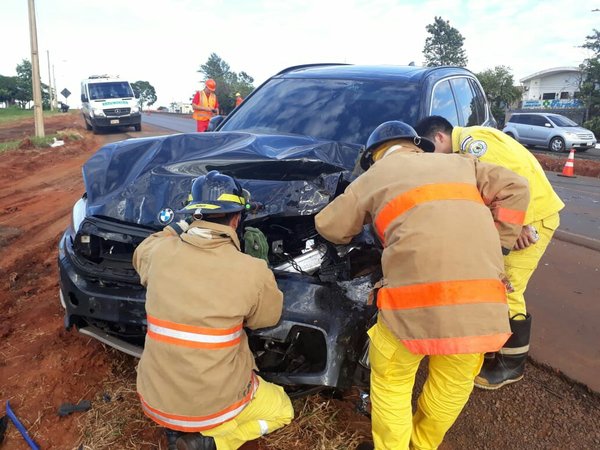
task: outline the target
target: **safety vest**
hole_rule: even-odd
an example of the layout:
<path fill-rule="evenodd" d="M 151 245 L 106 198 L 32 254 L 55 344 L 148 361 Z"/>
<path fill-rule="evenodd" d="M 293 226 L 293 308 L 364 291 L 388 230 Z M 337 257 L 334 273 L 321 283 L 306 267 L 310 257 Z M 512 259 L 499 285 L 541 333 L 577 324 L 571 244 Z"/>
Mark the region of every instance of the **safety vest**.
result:
<path fill-rule="evenodd" d="M 241 97 L 236 97 L 236 100 L 235 105 L 238 106 L 243 102 L 243 98 Z"/>
<path fill-rule="evenodd" d="M 213 109 L 216 107 L 217 99 L 215 93 L 210 93 L 208 97 L 203 90 L 199 92 L 199 106 L 207 107 Z M 207 121 L 215 115 L 211 112 L 207 111 L 193 110 L 193 119 L 200 121 Z"/>

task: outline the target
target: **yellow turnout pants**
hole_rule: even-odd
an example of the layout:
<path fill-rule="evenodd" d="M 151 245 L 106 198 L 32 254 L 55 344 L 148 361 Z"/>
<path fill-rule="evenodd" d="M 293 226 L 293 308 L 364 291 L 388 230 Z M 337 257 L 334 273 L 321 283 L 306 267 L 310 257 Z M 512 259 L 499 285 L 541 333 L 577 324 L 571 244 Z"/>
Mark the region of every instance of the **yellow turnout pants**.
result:
<path fill-rule="evenodd" d="M 368 331 L 371 341 L 369 354 L 371 371 L 372 430 L 376 450 L 435 449 L 441 444 L 445 434 L 455 421 L 468 399 L 473 389 L 475 376 L 479 373 L 483 362 L 483 354 L 433 355 L 429 356 L 429 374 L 417 403 L 417 410 L 413 416 L 411 402 L 416 372 L 424 355 L 411 354 L 383 323 L 379 322 Z"/>
<path fill-rule="evenodd" d="M 539 263 L 555 232 L 559 225 L 559 214 L 557 213 L 542 220 L 529 224 L 535 227 L 539 234 L 539 241 L 522 250 L 512 250 L 504 259 L 505 269 L 506 275 L 515 290 L 507 295 L 510 317 L 520 314 L 526 315 L 526 307 L 524 295 L 528 282 Z M 524 318 L 520 316 L 515 319 Z"/>
<path fill-rule="evenodd" d="M 214 438 L 218 450 L 234 450 L 242 446 L 245 442 L 256 439 L 266 434 L 276 430 L 290 423 L 294 416 L 294 411 L 290 399 L 280 386 L 265 381 L 259 377 L 259 385 L 253 399 L 241 413 L 233 419 L 214 428 L 201 432 L 205 436 L 210 436 Z"/>

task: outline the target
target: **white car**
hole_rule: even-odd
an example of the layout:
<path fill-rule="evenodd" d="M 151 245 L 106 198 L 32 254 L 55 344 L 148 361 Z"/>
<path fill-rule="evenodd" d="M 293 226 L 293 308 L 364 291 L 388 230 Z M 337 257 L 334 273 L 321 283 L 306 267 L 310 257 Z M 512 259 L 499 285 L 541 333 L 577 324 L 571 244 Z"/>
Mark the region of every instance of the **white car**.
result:
<path fill-rule="evenodd" d="M 512 137 L 522 144 L 528 146 L 543 146 L 554 152 L 563 152 L 572 149 L 583 152 L 595 147 L 597 141 L 593 132 L 580 126 L 569 118 L 558 114 L 544 113 L 515 113 L 510 118 L 503 129 L 503 132 Z"/>

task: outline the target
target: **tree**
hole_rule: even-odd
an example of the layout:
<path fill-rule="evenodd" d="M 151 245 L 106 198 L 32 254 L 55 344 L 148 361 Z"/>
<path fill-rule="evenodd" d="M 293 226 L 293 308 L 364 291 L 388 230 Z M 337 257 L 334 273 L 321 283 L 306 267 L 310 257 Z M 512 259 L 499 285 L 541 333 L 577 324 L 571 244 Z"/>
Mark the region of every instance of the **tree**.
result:
<path fill-rule="evenodd" d="M 17 74 L 16 81 L 17 79 L 16 93 L 14 100 L 20 103 L 21 107 L 25 107 L 27 103 L 33 100 L 33 89 L 32 82 L 33 78 L 32 73 L 32 66 L 29 60 L 24 59 L 20 64 L 17 64 L 16 69 Z M 50 109 L 50 89 L 48 85 L 41 83 L 42 95 L 42 103 L 43 109 Z"/>
<path fill-rule="evenodd" d="M 230 70 L 230 66 L 216 54 L 212 53 L 209 57 L 206 63 L 201 65 L 198 71 L 204 75 L 206 79 L 211 78 L 215 80 L 217 84 L 216 94 L 218 98 L 220 109 L 226 114 L 235 108 L 235 94 L 239 92 L 245 98 L 254 88 L 253 84 L 254 79 L 244 71 L 237 73 Z"/>
<path fill-rule="evenodd" d="M 586 120 L 590 120 L 600 115 L 600 31 L 595 29 L 592 34 L 586 37 L 586 41 L 581 47 L 590 50 L 592 53 L 591 57 L 584 60 L 580 67 L 582 71 L 582 77 L 580 89 L 580 96 L 586 108 Z"/>
<path fill-rule="evenodd" d="M 477 74 L 476 75 L 482 86 L 490 102 L 492 113 L 499 122 L 499 126 L 503 124 L 506 110 L 510 105 L 521 97 L 521 93 L 520 89 L 514 86 L 513 76 L 509 67 L 500 65 L 493 69 L 489 69 Z"/>
<path fill-rule="evenodd" d="M 463 46 L 464 38 L 458 30 L 450 25 L 449 21 L 445 21 L 440 17 L 436 16 L 433 24 L 427 25 L 426 30 L 431 35 L 426 38 L 423 52 L 425 57 L 425 64 L 429 67 L 447 65 L 465 67 L 468 60 Z"/>
<path fill-rule="evenodd" d="M 135 94 L 138 98 L 138 102 L 142 111 L 145 104 L 149 106 L 153 104 L 157 101 L 157 97 L 155 89 L 148 81 L 137 81 L 131 84 Z"/>
<path fill-rule="evenodd" d="M 18 78 L 14 76 L 11 77 L 7 76 L 0 75 L 0 102 L 5 102 L 9 106 L 15 104 L 16 98 L 18 91 Z"/>

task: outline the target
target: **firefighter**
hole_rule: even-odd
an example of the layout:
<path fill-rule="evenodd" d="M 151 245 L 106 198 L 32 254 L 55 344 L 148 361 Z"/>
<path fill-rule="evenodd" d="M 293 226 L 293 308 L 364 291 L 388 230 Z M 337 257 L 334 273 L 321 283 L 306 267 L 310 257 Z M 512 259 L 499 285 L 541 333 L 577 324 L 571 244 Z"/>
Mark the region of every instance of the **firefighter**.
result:
<path fill-rule="evenodd" d="M 515 172 L 528 180 L 531 200 L 524 219 L 525 225 L 511 253 L 504 258 L 505 272 L 512 286 L 508 294 L 511 330 L 513 334 L 504 347 L 494 355 L 488 355 L 481 372 L 475 380 L 475 385 L 480 388 L 493 390 L 522 379 L 529 348 L 531 324 L 531 316 L 527 311 L 524 295 L 528 282 L 536 268 L 559 224 L 559 211 L 565 206 L 553 189 L 537 159 L 524 147 L 512 138 L 498 130 L 487 127 L 453 127 L 445 118 L 438 116 L 431 116 L 422 120 L 416 128 L 420 134 L 434 141 L 436 148 L 435 152 L 472 154 L 482 161 L 500 165 Z"/>
<path fill-rule="evenodd" d="M 219 106 L 217 97 L 215 93 L 216 87 L 216 82 L 212 79 L 207 79 L 205 82 L 205 88 L 201 91 L 197 91 L 192 101 L 193 117 L 197 122 L 197 132 L 204 132 L 208 129 L 209 120 L 215 115 L 219 113 Z"/>
<path fill-rule="evenodd" d="M 384 247 L 382 257 L 383 281 L 377 293 L 378 321 L 369 331 L 373 438 L 376 449 L 433 449 L 438 447 L 470 396 L 474 379 L 482 365 L 484 352 L 499 350 L 510 335 L 505 287 L 503 283 L 502 248 L 511 249 L 521 230 L 521 224 L 511 218 L 524 215 L 529 200 L 526 180 L 499 166 L 482 163 L 471 157 L 433 154 L 434 143 L 418 136 L 413 128 L 403 122 L 391 121 L 379 125 L 370 136 L 360 162 L 367 171 L 351 183 L 345 191 L 316 216 L 316 229 L 326 239 L 336 244 L 347 244 L 362 231 L 364 224 L 372 224 Z M 424 355 L 429 355 L 429 374 L 417 403 L 417 411 L 412 415 L 411 399 L 416 371 Z"/>
<path fill-rule="evenodd" d="M 281 387 L 268 383 L 255 374 L 256 367 L 244 328 L 256 329 L 275 325 L 281 316 L 283 296 L 265 262 L 241 252 L 237 233 L 247 202 L 240 186 L 234 178 L 212 171 L 193 182 L 190 203 L 179 212 L 193 216 L 193 221 L 189 227 L 185 221 L 173 224 L 145 239 L 134 252 L 133 264 L 146 291 L 147 332 L 144 350 L 138 366 L 137 389 L 144 413 L 155 422 L 166 428 L 169 449 L 188 450 L 236 449 L 245 443 L 290 423 L 294 414 L 290 400 Z"/>
<path fill-rule="evenodd" d="M 240 105 L 243 101 L 244 100 L 239 92 L 235 94 L 236 98 L 235 99 L 235 105 L 236 107 Z"/>

